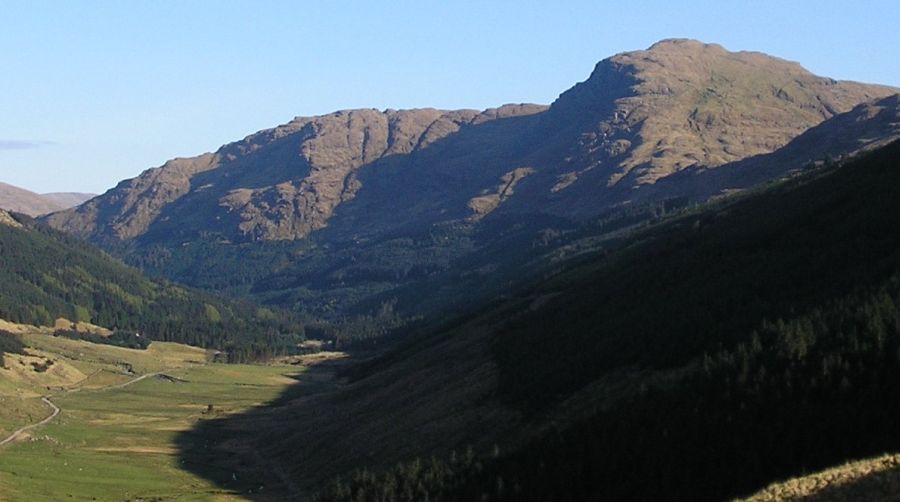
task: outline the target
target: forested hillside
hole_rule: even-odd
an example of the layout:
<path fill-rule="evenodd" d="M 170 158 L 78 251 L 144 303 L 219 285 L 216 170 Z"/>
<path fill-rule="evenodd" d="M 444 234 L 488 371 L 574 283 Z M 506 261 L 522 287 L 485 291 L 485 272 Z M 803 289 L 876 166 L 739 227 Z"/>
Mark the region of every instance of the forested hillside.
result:
<path fill-rule="evenodd" d="M 52 326 L 57 318 L 91 323 L 112 329 L 133 330 L 153 340 L 174 341 L 224 350 L 232 361 L 266 356 L 291 350 L 302 337 L 303 327 L 284 314 L 247 303 L 224 300 L 209 294 L 190 290 L 169 283 L 148 280 L 136 270 L 126 266 L 79 240 L 49 228 L 26 216 L 3 213 L 3 222 L 0 226 L 0 318 L 18 323 Z"/>
<path fill-rule="evenodd" d="M 493 397 L 525 418 L 516 429 L 542 431 L 508 451 L 498 435 L 499 449 L 466 455 L 462 444 L 452 456 L 446 451 L 423 452 L 425 457 L 388 468 L 373 466 L 334 483 L 322 500 L 721 500 L 750 493 L 774 481 L 859 458 L 900 450 L 895 424 L 900 420 L 900 217 L 900 142 L 840 165 L 805 174 L 782 184 L 688 213 L 623 238 L 508 300 L 447 325 L 430 340 L 418 340 L 395 357 L 387 357 L 350 374 L 362 382 L 405 365 L 444 341 L 485 330 L 500 379 Z M 415 408 L 430 407 L 440 398 L 420 396 Z"/>

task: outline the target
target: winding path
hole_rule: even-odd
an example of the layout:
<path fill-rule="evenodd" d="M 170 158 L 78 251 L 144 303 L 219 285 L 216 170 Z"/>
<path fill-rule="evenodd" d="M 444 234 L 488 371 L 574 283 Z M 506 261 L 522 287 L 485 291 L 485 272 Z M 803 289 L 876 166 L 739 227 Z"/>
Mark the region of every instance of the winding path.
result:
<path fill-rule="evenodd" d="M 3 440 L 0 440 L 0 447 L 16 440 L 24 433 L 28 431 L 49 423 L 53 419 L 60 413 L 61 409 L 48 399 L 53 395 L 48 395 L 40 399 L 53 410 L 50 415 L 39 422 L 25 426 L 15 431 Z M 158 375 L 160 373 L 156 372 L 142 375 L 133 379 L 123 383 L 102 388 L 97 390 L 110 390 L 123 388 L 144 379 Z M 78 388 L 66 392 L 76 392 L 82 390 Z"/>
<path fill-rule="evenodd" d="M 151 373 L 145 374 L 123 383 L 110 386 L 102 388 L 96 390 L 110 390 L 123 388 L 147 378 L 156 376 L 161 373 L 158 372 Z"/>
<path fill-rule="evenodd" d="M 47 417 L 39 422 L 18 429 L 5 439 L 0 442 L 0 447 L 15 440 L 22 434 L 30 430 L 46 424 L 49 422 L 59 414 L 61 410 L 45 396 L 40 399 L 52 409 L 52 413 Z"/>

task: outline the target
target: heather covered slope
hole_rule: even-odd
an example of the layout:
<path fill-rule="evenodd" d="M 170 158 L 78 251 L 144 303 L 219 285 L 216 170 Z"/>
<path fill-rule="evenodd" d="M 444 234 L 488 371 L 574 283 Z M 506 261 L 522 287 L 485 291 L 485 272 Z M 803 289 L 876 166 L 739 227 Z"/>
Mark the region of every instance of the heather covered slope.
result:
<path fill-rule="evenodd" d="M 334 392 L 311 392 L 300 384 L 279 401 L 232 420 L 269 424 L 259 435 L 231 436 L 228 420 L 203 425 L 200 432 L 221 438 L 203 458 L 238 466 L 242 457 L 228 445 L 253 443 L 281 464 L 304 491 L 322 488 L 329 475 L 342 474 L 324 500 L 428 499 L 433 500 L 718 500 L 751 493 L 779 479 L 900 448 L 894 426 L 900 415 L 896 382 L 900 375 L 900 245 L 899 142 L 836 166 L 822 168 L 758 192 L 688 212 L 604 244 L 594 252 L 548 266 L 549 277 L 463 317 L 444 320 L 424 329 L 398 350 L 346 372 L 351 381 Z M 464 454 L 472 445 L 477 462 Z"/>
<path fill-rule="evenodd" d="M 453 261 L 500 243 L 493 228 L 537 224 L 556 233 L 634 201 L 658 202 L 682 195 L 663 182 L 684 169 L 713 173 L 719 166 L 779 149 L 808 128 L 864 102 L 895 93 L 897 89 L 832 80 L 812 75 L 797 64 L 757 53 L 729 52 L 719 46 L 687 40 L 665 40 L 646 50 L 620 54 L 601 61 L 587 80 L 564 92 L 552 106 L 508 105 L 484 111 L 394 110 L 351 110 L 318 117 L 302 117 L 198 157 L 172 160 L 116 187 L 78 208 L 54 214 L 46 219 L 54 227 L 88 239 L 149 272 L 195 286 L 252 295 L 261 300 L 323 315 L 357 313 L 377 296 L 391 303 L 390 292 L 399 286 L 451 269 Z M 820 158 L 819 144 L 809 144 L 807 157 Z"/>

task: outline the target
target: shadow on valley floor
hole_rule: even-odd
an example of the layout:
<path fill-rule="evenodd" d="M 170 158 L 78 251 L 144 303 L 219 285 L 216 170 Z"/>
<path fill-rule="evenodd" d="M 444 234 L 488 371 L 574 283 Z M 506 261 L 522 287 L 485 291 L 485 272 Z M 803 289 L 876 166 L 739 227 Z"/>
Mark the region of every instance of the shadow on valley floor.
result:
<path fill-rule="evenodd" d="M 900 142 L 825 173 L 817 173 L 705 212 L 681 217 L 642 234 L 608 258 L 567 269 L 532 289 L 426 336 L 344 386 L 333 379 L 335 367 L 314 367 L 276 401 L 240 414 L 202 421 L 180 438 L 182 459 L 189 470 L 252 498 L 288 500 L 311 495 L 300 491 L 362 466 L 375 473 L 400 461 L 446 455 L 466 444 L 483 453 L 498 444 L 504 452 L 481 480 L 521 488 L 530 500 L 724 500 L 743 493 L 753 493 L 771 483 L 846 461 L 900 450 L 896 426 L 900 412 L 900 212 Z M 631 380 L 611 402 L 608 376 L 638 370 L 637 376 L 684 370 L 677 378 Z M 824 488 L 838 496 L 863 480 Z M 558 429 L 537 427 L 564 418 Z M 518 491 L 499 500 L 524 500 Z"/>
<path fill-rule="evenodd" d="M 191 472 L 251 500 L 299 500 L 307 498 L 291 480 L 287 471 L 274 457 L 268 456 L 256 449 L 262 438 L 271 435 L 278 425 L 273 416 L 287 404 L 302 405 L 302 401 L 326 394 L 340 386 L 336 373 L 339 368 L 346 364 L 346 360 L 332 360 L 319 363 L 298 374 L 290 376 L 296 379 L 278 398 L 264 405 L 236 414 L 217 413 L 214 408 L 207 413 L 210 418 L 199 420 L 192 429 L 178 434 L 176 442 L 182 467 Z"/>
<path fill-rule="evenodd" d="M 308 368 L 278 399 L 244 412 L 203 420 L 177 438 L 183 467 L 194 473 L 253 500 L 305 500 L 335 477 L 363 468 L 376 472 L 415 458 L 441 457 L 470 446 L 476 452 L 489 451 L 495 444 L 510 445 L 524 429 L 523 414 L 504 406 L 496 398 L 499 371 L 490 353 L 488 330 L 472 327 L 429 336 L 426 343 L 413 344 L 398 355 L 366 369 L 348 359 L 326 362 Z M 342 379 L 351 365 L 355 368 L 349 382 Z"/>

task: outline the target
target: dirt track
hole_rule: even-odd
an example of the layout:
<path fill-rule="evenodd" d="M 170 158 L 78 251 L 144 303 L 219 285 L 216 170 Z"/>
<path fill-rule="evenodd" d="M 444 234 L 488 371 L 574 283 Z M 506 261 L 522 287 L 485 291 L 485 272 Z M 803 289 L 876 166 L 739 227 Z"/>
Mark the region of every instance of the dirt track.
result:
<path fill-rule="evenodd" d="M 49 416 L 36 423 L 25 426 L 15 431 L 0 442 L 0 446 L 3 446 L 18 439 L 23 433 L 46 424 L 58 415 L 62 410 L 49 400 L 51 396 L 47 396 L 40 399 L 53 410 Z M 105 390 L 120 389 L 150 377 L 156 376 L 159 373 L 150 373 L 138 377 L 121 384 L 111 386 L 101 389 Z M 69 392 L 76 392 L 81 389 L 75 389 Z"/>
<path fill-rule="evenodd" d="M 40 399 L 46 404 L 51 407 L 53 411 L 50 415 L 39 422 L 25 426 L 15 431 L 9 436 L 1 441 L 0 442 L 0 447 L 15 440 L 22 434 L 30 430 L 46 424 L 49 422 L 59 414 L 61 410 L 45 396 Z"/>

